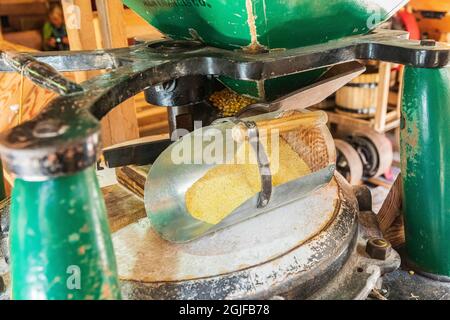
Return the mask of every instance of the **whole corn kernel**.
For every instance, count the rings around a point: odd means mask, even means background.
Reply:
[[[216,92],[211,95],[209,99],[213,106],[219,109],[221,116],[225,117],[229,117],[233,116],[241,110],[246,107],[257,102],[257,100],[247,97],[238,94],[227,88]]]

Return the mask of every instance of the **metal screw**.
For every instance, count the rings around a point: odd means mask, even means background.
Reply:
[[[373,238],[368,240],[366,247],[366,251],[369,256],[374,259],[381,260],[386,260],[389,255],[390,255],[392,248],[391,244],[386,240],[381,238]]]
[[[421,40],[420,45],[423,46],[427,46],[432,47],[436,46],[436,41],[432,39],[424,39],[426,40]]]

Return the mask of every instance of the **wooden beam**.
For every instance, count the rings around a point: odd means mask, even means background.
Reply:
[[[130,191],[136,195],[140,198],[144,198],[144,193],[145,185],[149,170],[150,170],[150,166],[127,166],[116,169],[116,174],[119,184]]]
[[[139,132],[136,112],[133,99],[130,99],[118,106],[108,114],[102,122],[103,127],[102,130],[104,147],[130,140],[139,138]],[[104,48],[116,48],[128,46],[128,40],[126,34],[126,27],[124,21],[124,8],[121,0],[96,0],[97,7],[102,38],[102,43]]]
[[[71,50],[94,50],[99,49],[97,46],[96,35],[93,23],[93,13],[90,1],[82,0],[63,0],[61,1],[64,13],[69,41]],[[77,82],[82,82],[92,77],[99,75],[100,71],[90,71],[88,72],[79,72],[75,73],[75,78]]]
[[[108,218],[111,230],[111,232],[115,232],[136,221],[147,216],[142,199],[138,198],[134,194],[117,184],[103,188],[101,189],[104,196],[108,214]]]

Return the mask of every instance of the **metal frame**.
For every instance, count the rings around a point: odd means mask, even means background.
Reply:
[[[35,118],[0,135],[0,149],[6,168],[21,178],[32,181],[49,179],[75,173],[92,165],[97,159],[100,151],[99,120],[120,103],[149,87],[188,75],[203,75],[226,76],[243,80],[261,80],[270,79],[361,59],[380,60],[422,68],[440,68],[448,65],[450,61],[450,46],[430,41],[408,41],[406,32],[381,30],[364,36],[351,37],[309,47],[251,55],[237,51],[233,52],[204,46],[196,41],[166,41],[154,43],[145,43],[129,48],[101,51],[50,53],[40,53],[32,55],[1,54],[0,71],[20,71],[34,82],[62,95],[55,99]],[[93,69],[114,69],[109,72],[82,83],[81,87],[64,78],[59,72],[92,70]]]

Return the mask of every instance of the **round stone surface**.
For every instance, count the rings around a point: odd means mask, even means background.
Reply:
[[[320,233],[332,221],[340,207],[339,188],[334,178],[329,185],[298,201],[230,227],[185,244],[176,244],[163,240],[157,233],[152,230],[149,219],[145,218],[120,230],[113,234],[113,238],[120,279],[151,283],[156,282],[183,281],[222,275],[238,271],[270,261],[287,253],[300,246]]]

